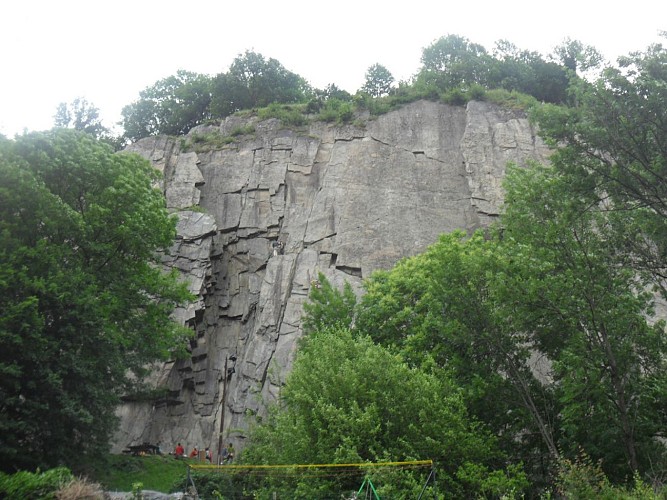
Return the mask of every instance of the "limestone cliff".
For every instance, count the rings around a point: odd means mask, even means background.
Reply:
[[[439,235],[459,228],[471,231],[486,225],[498,214],[503,197],[501,186],[507,162],[546,161],[548,152],[523,114],[486,103],[472,102],[465,107],[420,101],[369,121],[362,126],[313,123],[301,131],[285,129],[277,119],[229,117],[220,127],[198,127],[185,138],[147,137],[128,148],[148,158],[164,173],[167,204],[179,214],[178,238],[164,264],[180,269],[199,300],[186,310],[176,311],[177,318],[196,332],[189,360],[164,364],[156,370],[154,384],[167,388],[166,396],[155,401],[129,402],[119,409],[121,427],[114,441],[114,452],[131,444],[146,441],[171,449],[178,440],[188,448],[195,445],[216,447],[223,410],[225,439],[242,448],[249,417],[263,413],[268,402],[275,400],[289,370],[300,333],[302,306],[319,271],[338,287],[348,280],[358,292],[361,281],[377,269],[387,269],[403,257],[415,255],[437,240]],[[230,143],[185,153],[184,145],[211,134],[235,139]],[[227,361],[229,375],[225,386],[223,372]],[[227,391],[222,405],[223,385]]]

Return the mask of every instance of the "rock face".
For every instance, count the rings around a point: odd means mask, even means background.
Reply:
[[[178,238],[164,264],[179,269],[199,299],[187,309],[174,312],[177,318],[196,332],[189,360],[168,363],[156,369],[154,384],[166,390],[166,396],[158,400],[126,403],[118,411],[122,424],[114,440],[113,452],[140,442],[161,443],[163,450],[172,449],[178,441],[189,448],[210,446],[216,454],[221,426],[225,440],[241,449],[251,417],[265,413],[266,405],[276,399],[289,371],[300,333],[300,320],[303,304],[320,271],[337,287],[348,281],[359,292],[362,280],[378,269],[388,269],[400,259],[421,252],[442,234],[457,229],[472,231],[489,224],[499,213],[503,197],[501,186],[507,162],[546,161],[549,152],[523,114],[475,101],[464,107],[421,101],[366,122],[363,127],[313,123],[300,132],[282,127],[279,120],[230,117],[219,127],[197,127],[184,139],[158,137],[145,139],[127,148],[151,160],[165,175],[164,190],[168,206],[179,214]],[[233,142],[206,148],[206,137],[232,137]],[[200,152],[184,152],[182,146],[186,141],[199,145]],[[249,127],[254,127],[254,134],[236,135]]]

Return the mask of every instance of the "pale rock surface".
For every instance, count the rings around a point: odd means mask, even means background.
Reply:
[[[154,384],[168,388],[168,397],[154,402],[129,402],[117,410],[122,422],[113,444],[113,452],[140,442],[160,443],[164,452],[181,442],[186,448],[210,446],[216,454],[222,413],[224,409],[224,440],[242,449],[250,419],[265,413],[267,405],[276,399],[290,369],[301,330],[300,321],[303,304],[320,271],[338,288],[348,281],[359,294],[362,280],[378,269],[388,269],[401,258],[421,253],[442,234],[461,228],[468,232],[487,226],[500,212],[503,199],[501,184],[508,162],[547,161],[548,151],[524,115],[488,103],[471,102],[465,108],[421,100],[367,122],[364,127],[314,123],[299,132],[282,127],[279,120],[230,117],[218,128],[199,127],[189,134],[218,132],[224,136],[251,124],[255,134],[234,137],[235,141],[217,150],[196,153],[181,151],[181,140],[158,137],[144,139],[127,148],[147,158],[164,173],[164,190],[168,206],[179,214],[178,237],[164,263],[179,270],[199,299],[187,309],[174,312],[177,319],[196,331],[189,360],[167,363],[155,372]],[[274,255],[272,243],[280,241],[285,250]],[[225,384],[223,374],[226,362],[229,375]],[[226,387],[225,404],[220,400]]]

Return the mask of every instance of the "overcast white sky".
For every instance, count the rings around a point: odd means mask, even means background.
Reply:
[[[140,91],[181,69],[213,75],[226,71],[235,57],[249,49],[276,60],[320,89],[332,83],[353,93],[363,84],[366,69],[377,62],[389,68],[396,80],[408,80],[419,68],[422,49],[448,33],[463,36],[492,50],[496,40],[507,39],[522,49],[538,51],[546,56],[568,37],[596,47],[609,60],[664,40],[657,33],[667,29],[667,2],[652,0],[621,2],[590,0],[556,0],[545,2],[522,0],[464,0],[444,2],[436,0],[390,1],[340,0],[324,2],[300,0],[180,0],[4,0],[0,9],[0,42],[3,52],[0,80],[0,132],[10,137],[25,130],[50,129],[58,103],[84,97],[100,109],[105,126],[112,127],[120,118],[121,108],[137,99]]]

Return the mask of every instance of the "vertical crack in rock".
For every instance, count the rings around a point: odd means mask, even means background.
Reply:
[[[277,343],[277,337],[280,336],[280,325],[282,325],[285,314],[287,303],[287,301],[283,301],[280,306],[278,317],[276,324],[276,342],[273,343],[273,347],[270,353],[269,358],[261,377],[261,385],[264,386],[267,380],[268,373],[276,351]],[[288,276],[289,276],[287,280],[280,280],[282,283],[287,282],[288,287],[284,294],[285,297],[290,297],[292,294],[292,288],[297,265],[297,259],[293,258],[290,263]],[[277,258],[281,261],[279,266],[282,271],[283,263],[286,259],[279,255]]]

